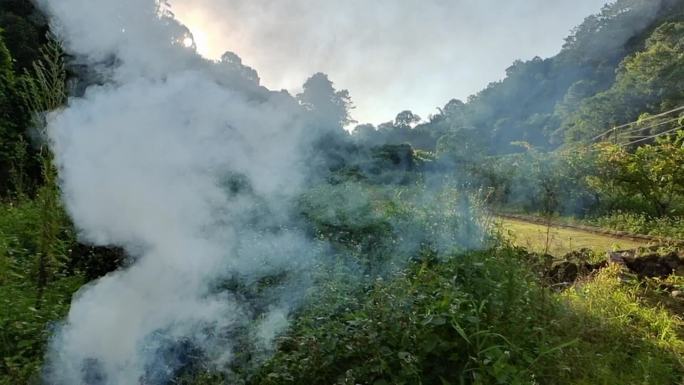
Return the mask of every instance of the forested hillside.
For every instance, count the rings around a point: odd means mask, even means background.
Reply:
[[[681,236],[676,224],[684,213],[682,203],[681,129],[684,106],[684,3],[680,1],[656,1],[624,0],[607,4],[600,14],[590,16],[569,35],[559,54],[550,58],[516,62],[508,68],[506,79],[492,83],[466,101],[452,100],[425,121],[409,111],[400,112],[394,121],[377,126],[361,125],[354,129],[351,136],[356,143],[370,145],[411,145],[417,158],[430,158],[426,165],[428,173],[446,170],[461,175],[463,184],[489,192],[488,201],[500,210],[563,214],[582,218],[621,229]]]
[[[376,130],[367,125],[357,126],[353,135],[361,140],[377,143],[397,144],[407,142],[419,149],[445,151],[450,136],[456,142],[472,142],[481,151],[491,154],[519,152],[520,148],[510,144],[516,141],[525,141],[537,147],[548,149],[579,141],[587,141],[607,128],[636,120],[643,113],[655,114],[682,105],[682,44],[681,35],[684,4],[677,0],[622,0],[607,5],[600,14],[590,16],[569,35],[559,54],[546,60],[538,57],[525,61],[516,61],[506,71],[505,79],[492,83],[466,101],[452,100],[422,124],[407,118],[406,112],[399,114],[396,121],[380,125]],[[442,147],[437,143],[446,136]]]
[[[297,95],[261,87],[258,74],[231,51],[215,62],[196,55],[188,30],[156,1],[141,2],[148,13],[128,9],[127,28],[109,29],[106,0],[79,3],[87,18],[59,2],[0,1],[0,385],[436,384],[669,385],[684,382],[684,81],[684,0],[617,0],[573,30],[556,57],[513,62],[505,77],[464,101],[452,100],[425,121],[408,110],[381,126],[359,125],[350,133],[352,96],[322,73],[311,75]],[[550,226],[540,252],[521,247],[495,216],[520,213],[558,221],[648,236],[641,249],[623,251],[618,236],[610,250],[571,249],[566,255],[550,255]],[[51,18],[62,27],[59,37],[50,32]]]

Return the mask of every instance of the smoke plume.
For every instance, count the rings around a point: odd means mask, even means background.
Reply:
[[[50,115],[48,130],[59,170],[64,201],[83,240],[99,245],[123,245],[135,260],[132,265],[88,285],[75,296],[70,313],[50,343],[45,381],[57,385],[109,385],[154,384],[167,382],[192,349],[199,349],[205,360],[219,365],[230,360],[231,340],[226,333],[254,316],[254,305],[237,294],[221,287],[232,278],[248,284],[270,274],[286,272],[291,279],[280,284],[288,290],[265,292],[254,334],[268,343],[286,323],[292,293],[306,278],[295,274],[312,261],[317,248],[288,222],[290,203],[306,175],[303,145],[306,141],[301,107],[287,94],[271,92],[260,86],[252,70],[241,65],[232,54],[219,62],[205,61],[188,44],[189,31],[169,15],[164,4],[153,0],[45,0],[41,5],[51,17],[51,26],[74,59],[97,69],[102,84],[89,86],[82,97],[71,98],[65,108]],[[187,352],[164,360],[165,353],[176,349]]]

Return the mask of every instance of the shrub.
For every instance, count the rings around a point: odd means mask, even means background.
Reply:
[[[535,378],[533,368],[547,349],[548,342],[536,325],[545,312],[544,290],[535,283],[533,276],[523,268],[514,251],[471,253],[453,258],[444,263],[424,260],[397,274],[389,280],[379,280],[361,293],[339,296],[346,288],[330,284],[326,292],[313,294],[310,303],[297,320],[290,334],[281,339],[276,356],[261,369],[250,383],[257,384],[459,384],[528,384]],[[331,306],[328,296],[345,301]]]
[[[601,227],[638,234],[666,237],[677,239],[684,239],[684,217],[651,217],[645,214],[617,211],[610,214],[591,219],[588,223]]]

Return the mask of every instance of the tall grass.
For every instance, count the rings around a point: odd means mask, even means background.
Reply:
[[[45,345],[51,333],[51,324],[62,318],[68,309],[72,294],[85,282],[80,275],[70,273],[65,266],[57,265],[51,266],[49,279],[42,288],[39,277],[42,269],[38,255],[43,246],[42,222],[44,218],[43,204],[34,200],[22,200],[24,201],[0,204],[0,358],[0,385],[18,385],[32,383],[38,375],[43,356]],[[49,245],[57,259],[64,260],[68,255],[72,237],[68,222],[59,222],[60,236]]]

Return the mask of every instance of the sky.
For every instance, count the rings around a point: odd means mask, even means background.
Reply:
[[[264,86],[274,90],[286,89],[295,95],[308,77],[317,72],[327,73],[337,89],[349,89],[355,107],[351,115],[360,123],[380,123],[391,120],[402,110],[410,109],[425,119],[453,98],[465,99],[491,82],[504,78],[506,68],[515,60],[554,56],[561,49],[564,37],[588,15],[599,12],[606,0],[269,0],[169,0],[171,10],[193,33],[198,52],[207,58],[218,59],[225,50],[235,52],[243,59],[243,63],[256,69]]]

